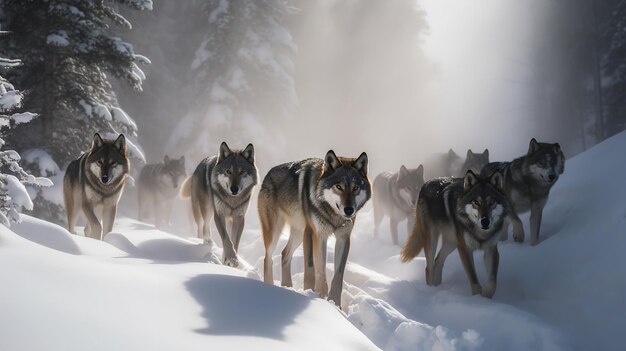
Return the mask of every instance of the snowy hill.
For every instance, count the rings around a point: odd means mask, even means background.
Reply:
[[[626,190],[623,186],[626,166],[622,152],[626,149],[626,133],[622,133],[567,161],[565,173],[556,184],[545,209],[539,246],[502,242],[498,286],[493,300],[470,295],[468,282],[456,253],[447,259],[441,287],[427,287],[423,279],[424,261],[421,257],[408,264],[399,263],[399,248],[391,245],[388,231],[377,240],[372,239],[372,216],[368,207],[359,215],[349,258],[342,306],[347,316],[309,291],[302,292],[302,252],[297,250],[293,264],[295,291],[266,285],[258,280],[262,266],[263,248],[253,206],[241,246],[242,270],[208,263],[221,254],[187,235],[173,235],[128,218],[120,218],[104,243],[72,235],[59,227],[30,217],[10,230],[0,226],[0,275],[1,281],[0,350],[190,350],[220,347],[235,350],[366,350],[370,349],[401,350],[429,349],[450,350],[554,350],[623,349],[622,332],[626,319],[626,235]],[[477,253],[476,260],[480,280],[484,280],[482,258]],[[278,256],[287,238],[282,238],[274,255]],[[279,259],[275,259],[275,273],[279,273]],[[521,217],[527,226],[527,215]]]

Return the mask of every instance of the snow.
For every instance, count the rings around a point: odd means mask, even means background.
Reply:
[[[23,113],[16,113],[12,115],[11,114],[11,118],[15,123],[17,125],[30,122],[31,121],[36,117],[37,117],[37,114],[29,112],[25,112]]]
[[[22,208],[28,210],[33,210],[33,203],[25,187],[18,178],[12,175],[3,175],[2,179],[6,182],[6,188],[8,193],[11,197],[11,202],[17,206],[18,210]]]
[[[53,159],[45,150],[39,149],[30,149],[22,152],[22,159],[28,163],[37,164],[40,171],[42,175],[53,175],[57,174],[61,171],[59,166]]]
[[[11,110],[20,106],[22,102],[23,96],[19,91],[15,90],[11,90],[0,95],[0,110],[4,111]]]
[[[48,35],[46,41],[46,43],[50,45],[62,47],[70,45],[68,33],[64,30],[60,30],[60,31]]]
[[[297,250],[293,259],[294,288],[288,289],[260,283],[264,251],[254,204],[250,208],[240,250],[241,270],[212,264],[221,254],[219,247],[202,244],[183,224],[160,230],[120,214],[113,231],[101,242],[70,234],[62,228],[28,216],[11,230],[0,226],[0,274],[3,280],[0,349],[94,350],[105,349],[207,349],[207,345],[237,350],[364,350],[380,348],[386,350],[556,350],[623,349],[623,326],[626,319],[626,257],[622,252],[626,244],[626,189],[622,185],[626,167],[620,152],[626,148],[626,131],[567,161],[565,173],[554,186],[544,212],[539,246],[507,242],[499,243],[500,263],[497,289],[493,300],[471,295],[469,285],[457,254],[453,253],[446,262],[440,287],[425,286],[423,256],[405,265],[399,262],[399,248],[391,244],[389,232],[382,232],[378,240],[373,239],[371,207],[366,206],[356,222],[345,277],[342,312],[310,291],[302,291],[302,250]],[[280,252],[287,238],[284,234],[274,255],[275,273],[279,278]],[[481,256],[477,253],[475,259],[480,281],[486,280]],[[328,274],[332,274],[333,240],[329,241]],[[521,217],[528,230],[528,214]]]

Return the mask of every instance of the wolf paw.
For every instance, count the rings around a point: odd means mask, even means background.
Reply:
[[[231,267],[237,267],[239,266],[239,262],[237,258],[238,257],[229,257],[224,259],[224,265]]]
[[[495,293],[496,287],[497,286],[493,283],[488,283],[483,287],[482,288],[481,295],[484,297],[488,298],[492,298]]]
[[[480,284],[473,284],[471,285],[472,295],[477,295],[482,293],[482,290]]]
[[[531,246],[535,246],[539,244],[539,241],[536,239],[531,239],[530,244]]]
[[[519,235],[515,235],[515,233],[513,237],[515,242],[522,243],[524,240],[524,236],[523,234]]]

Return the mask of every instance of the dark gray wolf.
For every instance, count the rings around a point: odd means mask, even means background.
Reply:
[[[427,263],[425,271],[427,284],[436,286],[441,283],[443,267],[446,257],[457,248],[471,286],[472,294],[479,294],[491,298],[495,292],[499,259],[497,246],[501,229],[506,215],[511,210],[509,201],[503,191],[503,177],[499,170],[487,177],[477,176],[470,169],[462,179],[452,178],[438,178],[425,183],[420,192],[415,213],[415,223],[413,231],[401,251],[401,261],[406,262],[417,256],[423,248]],[[476,274],[472,252],[479,249],[483,250],[488,282],[481,287]],[[442,246],[435,259],[439,237],[442,237]]]
[[[548,199],[550,190],[564,171],[565,159],[559,144],[543,143],[538,142],[533,138],[530,142],[527,154],[510,162],[499,162],[489,163],[482,171],[483,175],[500,169],[504,176],[504,189],[514,209],[509,216],[509,220],[513,225],[513,236],[515,241],[524,242],[524,231],[522,223],[517,215],[530,210],[531,245],[537,245],[539,241],[539,235],[542,218],[542,211]],[[508,221],[502,230],[502,239],[506,240],[508,236]]]
[[[235,267],[239,265],[237,253],[245,222],[245,217],[253,190],[258,181],[258,172],[255,165],[254,148],[252,144],[248,144],[244,150],[231,150],[226,143],[222,142],[217,156],[208,157],[201,161],[191,176],[184,181],[180,193],[182,198],[191,198],[192,210],[197,227],[198,238],[203,238],[205,242],[211,242],[209,227],[210,221],[213,216],[223,246],[223,264]],[[226,230],[229,224],[231,230]]]
[[[162,163],[145,165],[140,172],[138,184],[138,204],[139,220],[144,221],[151,211],[154,218],[155,227],[162,225],[168,225],[170,221],[174,200],[179,191],[179,187],[187,176],[184,155],[179,159],[171,159],[166,155]]]
[[[67,216],[68,229],[71,233],[75,233],[75,226],[80,207],[88,220],[85,229],[85,235],[92,238],[102,240],[103,236],[111,231],[115,219],[118,203],[123,191],[130,167],[126,142],[124,135],[120,134],[116,140],[103,140],[100,135],[96,133],[90,150],[84,153],[76,160],[70,162],[64,175],[63,188],[64,199]],[[99,217],[102,217],[102,225]]]
[[[385,215],[390,217],[390,226],[392,241],[394,245],[399,245],[397,229],[398,223],[407,219],[407,232],[410,233],[413,227],[413,215],[414,209],[420,189],[424,182],[424,169],[421,164],[415,169],[407,169],[403,164],[397,173],[385,172],[378,175],[373,182],[373,197],[374,223],[374,238],[378,237],[380,224]]]
[[[269,284],[273,284],[272,255],[282,230],[286,223],[290,226],[290,238],[282,253],[282,286],[292,286],[291,263],[293,252],[304,241],[305,270],[304,275],[304,289],[314,289],[317,293],[340,306],[344,272],[350,245],[350,237],[357,213],[371,196],[371,186],[367,176],[368,158],[364,152],[357,158],[337,157],[331,149],[323,160],[315,158],[278,165],[270,170],[263,181],[258,200],[258,207],[265,249],[264,272],[264,281]],[[326,259],[327,239],[332,234],[336,236],[335,253],[335,270],[329,294],[326,276]]]

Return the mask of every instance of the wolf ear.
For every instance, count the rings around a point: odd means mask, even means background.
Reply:
[[[228,146],[226,142],[222,142],[220,146],[218,158],[218,163],[222,161],[226,158],[232,154],[232,152],[230,148]]]
[[[114,142],[114,146],[118,151],[124,155],[126,155],[127,151],[127,146],[125,136],[122,134],[120,134]]]
[[[368,157],[366,153],[362,152],[360,156],[352,163],[353,167],[357,169],[364,177],[367,177],[368,169]]]
[[[424,168],[422,164],[420,164],[417,168],[416,170],[418,178],[423,182],[424,180]]]
[[[333,150],[329,150],[326,155],[324,159],[324,165],[323,169],[325,174],[327,171],[331,171],[336,169],[342,165],[341,161],[339,160]]]
[[[254,148],[252,144],[250,143],[249,143],[246,148],[242,151],[241,155],[245,158],[252,164],[254,164],[255,161],[254,156]]]
[[[94,136],[92,144],[92,149],[94,150],[102,146],[103,146],[104,142],[99,133],[95,133]]]
[[[532,138],[529,144],[528,155],[532,154],[533,153],[539,149],[539,145],[535,138]]]
[[[166,164],[170,163],[170,159],[166,154],[164,157],[164,164]]]
[[[464,180],[464,192],[466,192],[470,190],[478,181],[478,180],[474,172],[470,170],[468,170],[465,175]]]
[[[467,150],[466,159],[471,159],[475,154],[471,151],[473,150],[469,149]]]
[[[487,149],[485,149],[482,154],[484,156],[488,159],[489,157],[489,150]]]
[[[500,171],[496,170],[497,171],[494,171],[490,177],[490,183],[500,191],[503,191],[504,181],[503,175]]]
[[[456,154],[452,148],[451,147],[448,152],[448,157],[452,159],[460,157]]]
[[[179,162],[180,164],[184,166],[185,164],[185,157],[184,155],[180,157]]]
[[[399,179],[403,178],[407,176],[409,172],[407,168],[403,165],[402,165],[398,173],[398,179]]]

